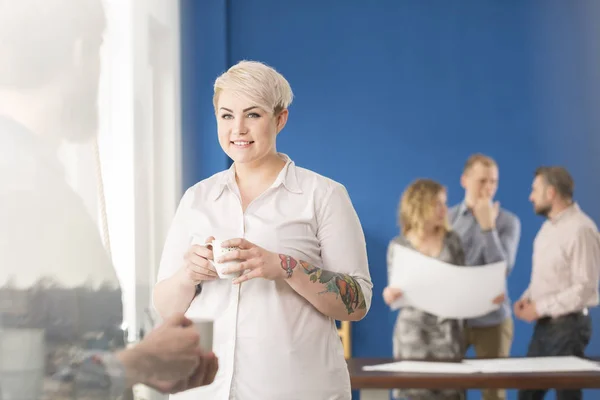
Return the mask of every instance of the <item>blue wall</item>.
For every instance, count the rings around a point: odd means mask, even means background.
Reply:
[[[224,0],[213,1],[181,0],[181,4],[182,102],[182,129],[183,187],[186,189],[200,180],[226,168],[228,163],[228,157],[221,151],[216,138],[216,124],[212,103],[213,80],[227,68],[229,62],[227,8]]]
[[[182,0],[183,58],[184,183],[188,186],[226,167],[228,162],[218,146],[211,100],[213,81],[220,72],[241,59],[261,60],[280,70],[290,82],[296,97],[291,109],[289,123],[279,139],[278,150],[289,154],[296,163],[342,182],[348,189],[363,224],[375,290],[371,311],[364,320],[353,325],[353,356],[391,356],[391,334],[395,317],[384,305],[380,294],[386,283],[385,254],[388,241],[397,234],[396,209],[400,193],[409,182],[418,177],[432,177],[448,186],[451,204],[462,199],[459,177],[464,160],[473,152],[485,152],[499,161],[501,176],[498,198],[503,206],[520,215],[523,228],[517,263],[508,283],[513,300],[526,288],[529,280],[532,240],[543,221],[533,213],[528,197],[533,171],[540,164],[563,164],[571,170],[577,183],[576,196],[583,209],[600,223],[600,180],[597,176],[600,166],[600,131],[600,3],[593,0],[573,2],[543,1],[401,1],[231,0],[210,1]],[[529,325],[517,321],[513,354],[524,355],[532,330]],[[600,356],[600,311],[593,310],[595,334],[588,353]]]

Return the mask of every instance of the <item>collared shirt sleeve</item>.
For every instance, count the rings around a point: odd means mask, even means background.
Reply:
[[[183,257],[190,244],[189,233],[187,227],[187,221],[189,217],[189,212],[193,198],[192,188],[190,188],[185,193],[181,199],[173,220],[170,226],[166,239],[162,254],[156,283],[158,283],[173,276],[183,265]]]
[[[497,228],[484,233],[484,259],[486,264],[502,261],[506,261],[508,270],[506,274],[510,273],[515,263],[519,243],[521,232],[521,224],[518,218],[511,215],[506,215],[501,221]]]
[[[365,301],[367,312],[371,304],[373,286],[370,275],[367,256],[366,243],[361,223],[344,186],[338,183],[331,183],[323,201],[319,215],[317,235],[321,246],[321,255],[324,269],[334,272],[347,274],[354,278],[360,285]]]
[[[111,387],[110,391],[111,395],[111,398],[118,398],[123,395],[128,388],[126,370],[124,366],[118,358],[117,358],[115,353],[105,353],[103,360],[109,378],[111,383]]]
[[[590,227],[586,226],[579,229],[574,239],[569,252],[572,285],[567,289],[550,296],[545,297],[536,301],[536,309],[539,316],[557,316],[572,312],[578,311],[586,307],[588,301],[595,293],[600,277],[600,240],[599,233]]]
[[[123,365],[114,353],[106,352],[88,354],[82,361],[72,366],[73,369],[74,383],[78,388],[76,393],[81,393],[85,397],[90,396],[94,391],[103,386],[107,387],[110,399],[117,399],[124,395],[127,388],[127,383],[125,367]]]
[[[45,383],[43,389],[43,396],[51,398],[59,394],[64,395],[66,389],[74,399],[105,400],[116,400],[122,398],[128,388],[125,366],[119,360],[114,353],[107,351],[88,351],[79,355],[72,354],[56,372],[49,377],[54,383]]]

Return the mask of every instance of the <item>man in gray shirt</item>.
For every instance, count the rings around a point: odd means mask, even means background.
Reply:
[[[520,222],[517,216],[501,208],[498,202],[493,201],[498,185],[498,166],[493,159],[482,154],[474,154],[466,162],[460,183],[465,190],[464,201],[448,210],[451,226],[460,236],[465,253],[467,266],[476,266],[503,261],[507,262],[508,274],[514,265],[520,237]],[[513,324],[510,301],[505,294],[498,294],[494,301],[500,308],[487,315],[466,321],[465,337],[466,341],[465,351],[472,345],[478,357],[505,357],[509,355],[513,337]],[[506,398],[505,390],[483,390],[483,400],[502,400]]]

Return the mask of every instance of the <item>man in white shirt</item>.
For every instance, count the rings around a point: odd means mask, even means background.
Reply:
[[[591,337],[591,323],[587,308],[597,306],[599,301],[598,284],[600,277],[600,236],[596,225],[579,207],[573,199],[574,183],[568,171],[562,167],[541,167],[536,171],[530,198],[536,213],[547,218],[534,240],[532,272],[530,285],[514,307],[515,316],[523,320],[536,323],[527,356],[561,356],[572,355],[582,357]],[[545,390],[524,390],[519,393],[519,400],[532,400],[543,399]],[[557,394],[558,400],[579,400],[582,396],[581,390],[560,390]]]

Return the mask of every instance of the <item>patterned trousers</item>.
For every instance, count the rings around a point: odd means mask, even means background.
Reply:
[[[460,359],[463,355],[463,346],[464,340],[463,336],[462,323],[456,320],[442,319],[417,309],[406,307],[401,310],[395,327],[393,339],[394,357],[400,359]],[[465,391],[449,390],[404,389],[395,389],[392,394],[395,400],[465,400]]]

